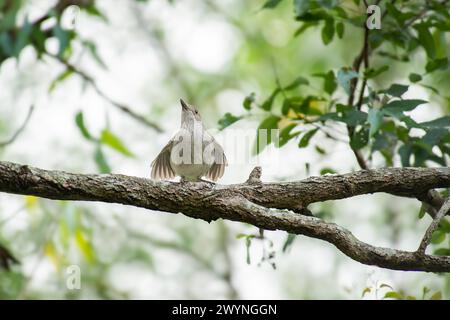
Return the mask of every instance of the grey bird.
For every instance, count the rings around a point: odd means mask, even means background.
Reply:
[[[222,148],[217,142],[212,135],[207,132],[203,124],[200,114],[196,108],[180,99],[182,109],[181,118],[181,128],[162,150],[152,163],[151,177],[158,180],[165,179],[171,179],[177,176],[181,176],[181,181],[205,181],[200,178],[205,177],[213,181],[216,181],[223,176],[227,162],[226,157]]]

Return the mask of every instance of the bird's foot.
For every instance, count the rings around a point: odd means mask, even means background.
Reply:
[[[199,182],[205,183],[211,186],[211,187],[215,187],[216,185],[216,183],[211,181],[206,180],[199,178],[198,177],[195,181],[189,180],[185,179],[187,178],[181,177],[180,182],[180,184],[194,183]]]

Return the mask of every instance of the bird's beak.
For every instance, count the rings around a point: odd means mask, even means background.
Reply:
[[[187,103],[186,103],[181,99],[180,98],[180,102],[183,109],[187,111],[188,109],[189,111],[189,107]]]

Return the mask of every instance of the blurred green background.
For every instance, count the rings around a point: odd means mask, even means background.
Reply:
[[[358,17],[365,17],[365,7],[361,1],[321,1],[333,21],[332,32],[324,28],[324,20],[306,19],[299,14],[301,1],[177,0],[16,1],[0,0],[0,141],[7,141],[25,121],[26,126],[12,143],[0,144],[0,159],[50,169],[82,173],[110,172],[149,177],[151,162],[179,126],[180,116],[179,97],[198,107],[209,128],[224,128],[217,137],[237,128],[253,131],[271,116],[276,115],[275,127],[282,129],[291,124],[298,125],[302,134],[312,128],[303,120],[335,109],[337,103],[347,100],[345,90],[336,83],[338,71],[351,67],[363,44],[364,30],[358,24]],[[111,204],[45,200],[29,196],[0,194],[0,243],[10,249],[21,263],[0,272],[0,298],[7,299],[207,299],[230,298],[253,299],[382,299],[388,291],[418,298],[450,298],[450,276],[438,274],[391,271],[363,265],[351,260],[326,243],[300,236],[292,237],[283,232],[266,232],[264,239],[257,239],[258,228],[245,224],[217,221],[210,224],[185,217]],[[404,98],[430,101],[409,114],[414,121],[424,122],[448,115],[450,91],[448,7],[444,6],[442,13],[442,31],[437,24],[431,38],[434,56],[420,40],[429,34],[424,31],[401,44],[399,38],[385,29],[374,35],[383,37],[381,51],[371,57],[371,67],[382,72],[370,79],[370,89],[375,91],[389,88],[392,83],[409,86]],[[414,251],[430,221],[430,217],[418,218],[420,203],[415,200],[378,194],[313,205],[311,209],[321,217],[349,228],[360,239],[375,245]],[[322,126],[317,135],[299,149],[299,135],[289,136],[274,162],[262,151],[263,181],[290,181],[325,173],[343,173],[359,169],[349,144],[345,123],[338,121]],[[306,84],[294,85],[289,93],[294,101],[308,97],[308,112],[297,110],[294,118],[281,110],[287,97],[277,93],[271,101],[270,95],[278,88],[287,86],[300,77],[308,80]],[[397,149],[390,154],[386,148],[377,153],[372,144],[361,149],[374,167],[403,165]],[[430,150],[418,165],[445,165],[448,160],[448,123],[438,140],[440,150]],[[245,182],[254,163],[230,163],[221,184]],[[67,289],[67,266],[78,265],[81,271],[81,290]],[[433,250],[450,248],[450,235],[442,231],[434,241]],[[425,130],[408,128],[404,145],[412,145],[424,135]],[[399,1],[408,13],[421,13],[424,1]],[[387,15],[385,28],[392,28],[396,18]],[[229,147],[225,151],[231,160],[237,151]],[[420,81],[411,81],[411,73],[423,75]],[[441,64],[432,71],[427,71],[431,62]],[[262,107],[269,99],[271,108]]]

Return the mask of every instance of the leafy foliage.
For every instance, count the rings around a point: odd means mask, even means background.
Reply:
[[[328,95],[301,95],[297,85],[310,86],[310,81],[306,75],[298,75],[291,85],[283,88],[279,83],[281,79],[277,79],[275,87],[265,100],[258,103],[255,93],[251,93],[244,101],[244,108],[253,113],[252,105],[256,107],[255,113],[267,112],[258,129],[277,129],[279,123],[290,123],[285,127],[280,127],[279,146],[284,146],[291,140],[298,139],[299,148],[308,147],[312,138],[322,130],[322,126],[332,126],[338,123],[347,127],[349,134],[349,147],[355,151],[363,154],[361,158],[366,162],[378,153],[382,156],[387,166],[395,166],[397,161],[404,166],[423,166],[433,163],[445,166],[449,152],[450,133],[448,116],[425,122],[417,123],[409,114],[419,107],[427,108],[428,101],[403,97],[414,84],[421,85],[435,94],[439,94],[433,87],[422,83],[430,74],[446,70],[449,65],[443,38],[450,30],[448,26],[449,12],[440,1],[429,1],[424,8],[416,4],[403,1],[380,3],[382,11],[382,28],[370,30],[365,27],[366,16],[365,7],[361,1],[354,1],[353,6],[340,6],[337,1],[293,0],[293,6],[296,21],[301,24],[294,35],[299,36],[308,29],[320,27],[322,41],[325,46],[344,37],[344,30],[358,28],[367,35],[361,38],[361,51],[356,51],[354,64],[350,66],[336,66],[332,69],[319,72],[311,76],[323,79],[323,92]],[[408,61],[408,57],[421,51],[428,57],[425,65],[421,67],[425,73],[411,73],[407,79],[412,85],[400,83],[383,84],[384,89],[379,87],[379,78],[395,70],[395,64]],[[282,1],[268,1],[262,8],[266,10],[274,10]],[[228,114],[221,121],[238,122],[241,117]],[[371,61],[377,56],[377,67],[372,67]],[[413,131],[419,129],[422,134],[419,138]],[[326,138],[335,139],[331,134],[325,134]],[[261,141],[258,133],[257,142]],[[403,9],[407,4],[408,10]],[[450,98],[445,98],[449,103]]]

